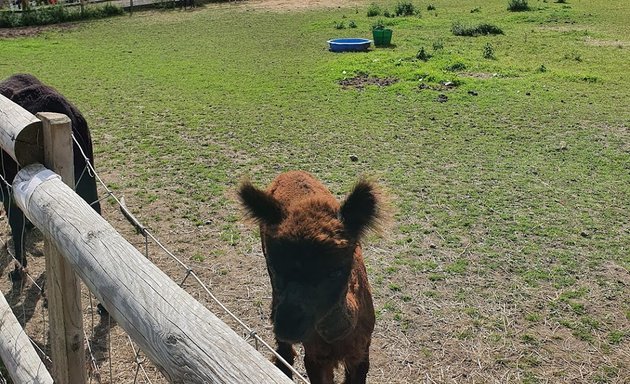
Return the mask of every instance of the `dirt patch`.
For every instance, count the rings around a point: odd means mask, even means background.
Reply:
[[[37,36],[47,32],[58,32],[71,31],[80,27],[75,23],[64,23],[62,24],[39,26],[26,27],[10,28],[0,28],[0,39],[13,39],[19,37],[26,37]]]
[[[626,41],[616,40],[605,40],[588,38],[588,37],[583,41],[588,45],[592,46],[605,47],[611,47],[626,48],[630,47],[630,42]]]
[[[31,26],[27,27],[7,28],[0,28],[0,39],[6,39],[24,37],[30,37],[39,35],[43,33],[50,32],[60,32],[77,29],[78,25],[74,23],[65,23],[61,24],[46,26]]]
[[[315,8],[337,8],[355,6],[364,5],[365,2],[349,0],[308,0],[304,1],[298,0],[255,0],[251,1],[247,1],[244,3],[247,8],[264,9],[278,11],[286,11],[303,10]]]
[[[379,86],[380,87],[389,86],[398,82],[398,78],[388,77],[386,78],[372,77],[367,74],[360,74],[354,77],[345,79],[339,81],[339,84],[345,89],[352,88],[361,90],[365,88],[366,86],[371,85]]]
[[[434,85],[423,83],[419,84],[418,88],[421,90],[448,91],[454,89],[459,85],[455,83],[450,81],[445,81],[447,82],[442,82],[438,84]]]
[[[567,33],[587,33],[587,30],[583,29],[578,29],[572,24],[574,23],[568,23],[564,25],[548,25],[540,26],[538,29],[541,31],[549,31]]]

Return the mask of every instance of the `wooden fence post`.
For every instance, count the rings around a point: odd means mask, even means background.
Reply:
[[[50,238],[46,235],[45,240],[44,251],[46,259],[46,275],[49,319],[50,325],[51,354],[53,362],[52,374],[56,383],[71,384],[81,384],[86,383],[86,374],[83,325],[82,320],[81,290],[80,281]],[[44,162],[47,168],[52,170],[60,176],[65,184],[74,190],[74,168],[71,121],[66,115],[46,112],[37,114],[38,118],[42,121],[44,141]]]
[[[185,384],[207,384],[211,383],[232,384],[293,384],[291,380],[231,329],[145,257],[52,172],[37,163],[21,169],[13,182],[13,191],[18,205],[45,236],[53,239],[65,258],[84,282],[117,322],[141,348],[170,382]]]

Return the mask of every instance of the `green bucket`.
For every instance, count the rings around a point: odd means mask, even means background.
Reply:
[[[374,45],[377,46],[387,46],[391,44],[392,32],[394,32],[390,29],[374,29],[373,32]]]

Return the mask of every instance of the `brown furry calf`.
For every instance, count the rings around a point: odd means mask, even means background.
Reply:
[[[306,172],[294,171],[279,175],[265,192],[244,181],[238,191],[240,199],[249,217],[260,225],[262,245],[272,285],[272,306],[271,317],[278,346],[277,351],[288,363],[293,364],[295,353],[292,343],[302,343],[305,350],[305,367],[312,384],[333,384],[333,369],[342,362],[345,367],[345,384],[365,383],[369,365],[369,350],[375,319],[371,293],[363,260],[360,240],[367,231],[377,228],[383,217],[383,198],[375,184],[364,180],[358,182],[341,205],[323,184]],[[292,372],[276,360],[276,365],[291,378]]]

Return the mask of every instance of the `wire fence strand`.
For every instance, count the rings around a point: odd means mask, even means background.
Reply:
[[[72,138],[85,162],[85,167],[76,183],[82,179],[86,174],[95,179],[106,192],[97,200],[90,203],[91,205],[110,198],[115,202],[128,222],[144,237],[145,257],[149,258],[149,242],[153,243],[182,269],[186,273],[180,284],[183,288],[186,281],[192,278],[211,300],[231,319],[243,329],[246,341],[253,341],[254,347],[258,350],[262,346],[274,355],[277,360],[291,371],[296,379],[304,383],[309,384],[308,380],[281,356],[273,347],[263,340],[257,332],[249,326],[223,304],[211,291],[194,270],[170,250],[144,225],[132,214],[125,204],[124,198],[118,198],[97,173],[82,147],[73,134]],[[127,334],[132,349],[135,362],[134,383],[136,383],[140,375],[148,383],[152,383],[144,366],[145,358],[141,357],[141,351]],[[89,355],[89,364],[93,373],[90,376],[90,383],[93,377],[99,384],[101,380],[101,371],[88,335],[84,332],[85,338]],[[0,173],[0,188],[3,200],[7,198],[12,199],[12,186],[4,177],[4,159],[2,159],[2,173]],[[44,288],[33,278],[12,253],[8,252],[10,256],[40,293],[45,298]],[[111,348],[111,337],[108,337],[109,347],[107,348],[108,354],[110,383],[113,383]],[[52,364],[51,358],[29,337],[36,350],[48,363]],[[94,307],[91,293],[89,293],[92,314],[94,313]],[[0,384],[7,381],[0,375]],[[95,329],[93,314],[92,316],[92,329]],[[4,243],[8,251],[8,244]]]
[[[173,260],[185,271],[185,275],[179,286],[183,286],[188,277],[192,277],[212,301],[216,304],[234,321],[244,330],[247,337],[245,340],[254,340],[256,350],[261,345],[275,356],[277,360],[288,368],[295,376],[299,380],[304,383],[309,384],[309,381],[280,355],[275,349],[261,338],[256,331],[251,328],[223,304],[210,290],[207,286],[189,265],[184,262],[171,251],[144,225],[130,212],[124,202],[124,198],[118,198],[102,179],[93,167],[77,140],[73,134],[72,138],[80,150],[90,174],[94,176],[101,186],[105,189],[107,197],[111,197],[116,203],[120,209],[123,215],[136,230],[145,237],[145,257],[149,258],[149,252],[148,239],[152,240],[154,244]]]

